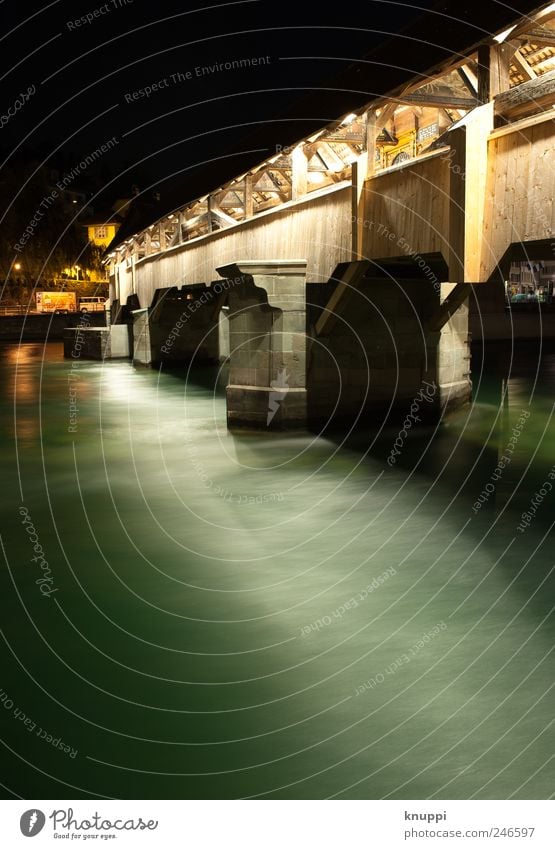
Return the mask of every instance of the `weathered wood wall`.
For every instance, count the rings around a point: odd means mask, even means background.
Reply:
[[[351,188],[347,186],[315,198],[256,217],[237,226],[201,237],[177,249],[138,261],[135,267],[135,287],[142,307],[150,305],[155,289],[170,286],[198,282],[208,282],[219,279],[216,268],[236,260],[307,259],[307,281],[314,282],[327,280],[338,262],[349,260],[351,252]],[[120,268],[120,292],[123,303],[132,290],[132,273],[121,263]]]
[[[488,171],[481,264],[481,280],[487,280],[511,243],[553,238],[555,251],[555,123],[551,119],[526,128],[492,138],[489,142]]]
[[[449,152],[443,151],[432,157],[413,162],[400,169],[377,175],[365,183],[363,254],[369,258],[389,257],[436,252],[441,252],[447,260],[449,252],[449,193],[450,187]]]

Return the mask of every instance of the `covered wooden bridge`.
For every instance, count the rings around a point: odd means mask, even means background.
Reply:
[[[360,416],[407,405],[424,384],[434,386],[434,413],[470,399],[468,310],[479,311],[486,333],[497,332],[505,320],[505,282],[514,259],[554,259],[555,4],[538,8],[532,3],[482,4],[480,21],[459,3],[446,2],[344,73],[329,96],[338,107],[338,120],[324,128],[314,124],[303,138],[295,138],[299,123],[277,122],[267,158],[262,162],[232,155],[185,188],[188,200],[159,219],[123,227],[108,250],[113,321],[134,324],[134,361],[145,364],[182,360],[230,358],[228,413],[230,423],[268,426],[268,406],[279,396],[273,427],[339,418],[352,422]]]

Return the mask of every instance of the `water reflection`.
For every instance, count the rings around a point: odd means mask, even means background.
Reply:
[[[30,547],[20,523],[17,468],[13,459],[13,349],[0,355],[7,476],[1,497],[8,518],[5,632],[12,651],[3,646],[4,689],[80,750],[71,763],[12,729],[7,732],[14,750],[56,779],[31,771],[10,752],[6,762],[15,789],[44,798],[60,795],[58,779],[80,788],[74,792],[133,798],[300,797],[497,798],[550,795],[548,665],[553,640],[549,537],[554,501],[545,502],[524,534],[516,531],[520,516],[552,464],[554,356],[547,354],[536,381],[536,360],[523,354],[474,375],[477,401],[440,427],[412,431],[394,470],[385,464],[396,430],[342,435],[228,433],[224,397],[210,369],[190,375],[133,370],[127,363],[80,363],[77,431],[67,432],[68,367],[58,346],[47,346],[44,356],[31,348],[17,364],[30,388],[17,402],[19,461],[23,495],[60,589],[52,605],[37,595]],[[472,507],[493,474],[523,408],[531,412],[492,494],[475,513]],[[41,423],[34,435],[19,428],[25,422]]]

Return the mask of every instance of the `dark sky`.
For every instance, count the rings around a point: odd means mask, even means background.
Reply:
[[[0,128],[0,148],[3,160],[19,153],[47,158],[64,154],[68,165],[115,135],[118,143],[106,156],[105,167],[111,176],[119,175],[118,189],[128,190],[134,182],[144,191],[149,184],[159,184],[162,195],[177,173],[222,156],[239,143],[249,150],[249,137],[261,122],[272,121],[315,87],[327,84],[350,63],[420,14],[418,5],[378,1],[333,3],[331,9],[311,3],[258,0],[224,3],[179,3],[174,0],[118,0],[75,2],[56,0],[41,6],[9,0],[0,3],[2,22],[0,100],[3,115],[29,86],[36,88],[26,104]],[[200,76],[195,68],[266,56],[266,63],[241,69],[212,68]],[[323,124],[338,117],[323,99],[317,107]],[[161,82],[163,88],[135,101],[132,93]],[[420,8],[430,8],[434,3],[421,0]],[[269,154],[261,149],[260,160]]]

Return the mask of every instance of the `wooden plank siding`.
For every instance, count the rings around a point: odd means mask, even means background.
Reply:
[[[553,252],[555,256],[555,126],[553,121],[548,121],[490,139],[488,149],[488,167],[481,267],[481,280],[488,280],[499,261],[511,243],[545,239],[553,239]]]
[[[365,220],[363,230],[363,255],[368,258],[389,257],[437,252],[441,252],[446,260],[449,255],[449,214],[450,166],[449,151],[444,150],[435,155],[382,174],[377,174],[365,184]],[[404,238],[406,245],[399,242]]]
[[[219,279],[216,268],[238,260],[307,259],[307,282],[327,281],[338,262],[351,260],[351,187],[346,186],[313,198],[308,196],[304,200],[240,223],[235,226],[200,237],[174,249],[137,261],[135,268],[136,291],[142,306],[150,305],[155,289],[198,282],[208,282]],[[120,298],[124,304],[132,284],[130,271],[126,269],[120,276]]]

